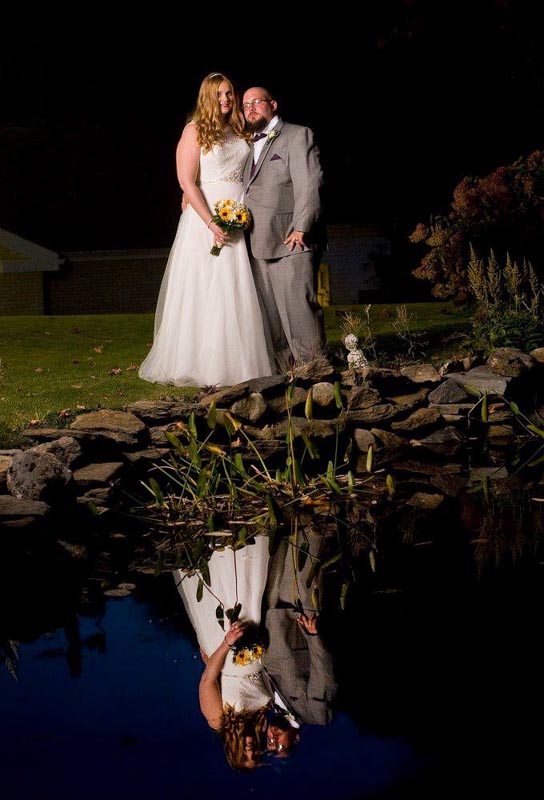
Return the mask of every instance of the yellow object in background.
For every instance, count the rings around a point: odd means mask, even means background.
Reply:
[[[331,301],[330,292],[330,285],[329,264],[321,263],[318,271],[317,282],[317,301],[322,308],[325,308],[329,306]]]

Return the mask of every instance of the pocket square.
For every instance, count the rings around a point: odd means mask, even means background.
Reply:
[[[281,156],[277,155],[279,154],[274,153],[270,159],[270,161],[277,160],[281,160]]]

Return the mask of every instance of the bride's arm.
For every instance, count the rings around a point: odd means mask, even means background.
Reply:
[[[194,210],[205,224],[218,239],[227,238],[221,228],[210,221],[213,214],[205,200],[196,183],[200,161],[200,148],[196,126],[188,123],[184,129],[176,150],[176,163],[178,180],[187,202]]]
[[[235,623],[216,650],[209,658],[201,678],[199,686],[199,696],[200,708],[208,723],[213,729],[218,730],[221,724],[221,718],[223,711],[223,705],[218,683],[218,679],[224,665],[225,659],[230,647],[243,635],[246,626],[242,623]]]

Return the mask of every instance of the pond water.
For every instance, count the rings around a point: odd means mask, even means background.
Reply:
[[[336,618],[330,636],[339,688],[335,715],[330,726],[304,725],[299,746],[290,760],[266,759],[262,768],[238,775],[227,766],[218,737],[209,729],[198,708],[198,683],[203,669],[196,640],[170,576],[135,578],[128,568],[127,545],[122,536],[97,551],[92,566],[64,562],[45,549],[3,558],[0,635],[18,640],[17,682],[0,661],[1,785],[7,795],[49,798],[179,797],[247,793],[267,799],[286,793],[317,798],[441,798],[509,791],[518,799],[538,794],[540,753],[539,730],[542,707],[542,661],[540,641],[544,590],[542,541],[535,531],[535,507],[501,500],[501,518],[512,525],[512,537],[502,531],[500,554],[495,547],[487,558],[478,557],[481,518],[475,523],[474,509],[484,504],[481,492],[445,515],[423,522],[421,531],[382,548],[383,563],[376,576],[364,568],[344,614]],[[100,589],[105,574],[135,580],[136,588],[129,597],[105,598]]]

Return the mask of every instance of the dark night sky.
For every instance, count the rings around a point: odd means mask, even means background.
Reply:
[[[0,226],[57,250],[151,246],[167,247],[173,238],[180,208],[174,161],[176,143],[203,76],[211,70],[224,70],[242,90],[246,85],[267,84],[279,97],[284,118],[313,127],[326,171],[328,217],[331,222],[385,221],[408,231],[420,220],[446,209],[455,185],[465,174],[482,174],[544,144],[544,48],[537,38],[540,27],[523,4],[501,0],[426,2],[419,0],[378,0],[362,4],[361,19],[355,25],[345,4],[335,4],[332,15],[310,22],[299,16],[287,17],[284,5],[270,4],[266,19],[251,18],[245,6],[239,19],[226,17],[233,11],[170,16],[164,11],[114,26],[93,7],[94,18],[64,17],[65,32],[52,18],[10,21],[4,31],[0,61]],[[188,42],[210,56],[188,56]]]

